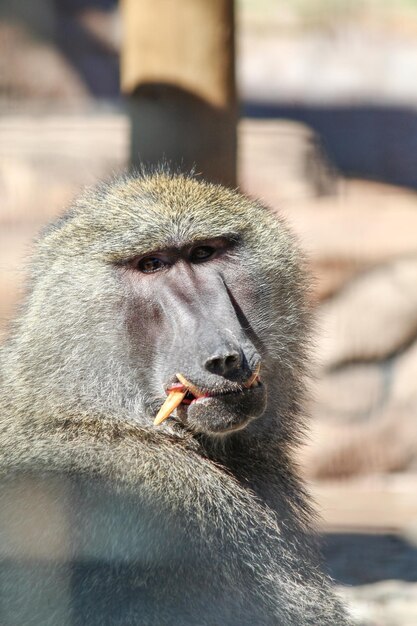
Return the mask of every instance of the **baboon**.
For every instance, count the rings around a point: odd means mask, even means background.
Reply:
[[[306,337],[309,315],[304,292],[306,281],[298,250],[285,224],[257,202],[226,188],[162,170],[149,174],[118,179],[88,191],[40,236],[32,259],[26,300],[1,354],[0,519],[0,622],[6,626],[307,626],[340,626],[349,623],[325,576],[321,574],[311,529],[312,512],[291,455],[303,431],[302,410],[307,358]]]

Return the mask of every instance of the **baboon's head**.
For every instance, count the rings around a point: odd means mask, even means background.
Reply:
[[[297,257],[287,228],[258,203],[230,190],[187,177],[162,174],[122,179],[85,194],[63,217],[49,227],[38,242],[38,253],[32,268],[32,287],[18,337],[19,349],[18,376],[30,385],[32,397],[44,407],[52,405],[67,413],[82,409],[134,419],[150,427],[163,403],[169,398],[158,421],[170,416],[162,427],[216,435],[271,422],[272,416],[293,409],[298,391],[299,372],[302,365],[302,338],[304,331],[304,303]]]

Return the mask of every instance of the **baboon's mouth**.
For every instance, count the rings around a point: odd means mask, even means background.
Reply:
[[[173,412],[177,408],[182,404],[186,406],[193,404],[204,398],[228,396],[234,394],[238,394],[246,390],[257,387],[262,384],[259,377],[260,367],[260,362],[251,375],[241,387],[233,390],[225,391],[207,392],[201,390],[188,380],[181,374],[177,372],[176,376],[179,382],[171,385],[167,391],[167,398],[159,410],[154,421],[154,426],[159,425],[167,419]]]

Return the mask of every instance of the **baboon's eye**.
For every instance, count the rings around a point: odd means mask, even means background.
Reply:
[[[155,257],[145,257],[140,259],[136,266],[138,270],[144,273],[151,273],[159,271],[165,268],[167,264],[159,258]]]
[[[205,261],[211,258],[215,254],[217,250],[211,246],[203,245],[195,248],[191,251],[190,258],[191,262],[197,263]]]

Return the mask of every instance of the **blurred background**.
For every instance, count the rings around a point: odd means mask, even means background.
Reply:
[[[416,626],[417,616],[417,0],[235,0],[153,0],[0,0],[0,338],[22,295],[30,242],[45,222],[62,211],[81,188],[141,162],[154,163],[162,156],[187,168],[192,164],[208,178],[239,186],[288,218],[308,253],[312,270],[312,304],[317,314],[311,436],[299,459],[322,513],[319,525],[327,568],[354,613],[368,626]]]

